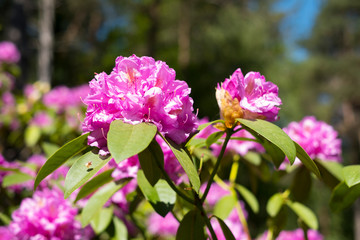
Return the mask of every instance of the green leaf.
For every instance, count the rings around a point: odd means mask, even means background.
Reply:
[[[278,169],[286,157],[282,150],[272,143],[265,139],[263,139],[263,143],[262,144],[265,149],[267,154],[270,158],[270,159]]]
[[[69,197],[71,193],[77,189],[89,180],[93,176],[104,166],[111,160],[111,157],[106,158],[108,159],[103,160],[96,154],[91,153],[93,152],[88,152],[80,158],[76,160],[76,161],[69,170],[66,176],[64,185],[65,189],[64,197],[67,198]]]
[[[94,217],[91,221],[90,223],[92,228],[95,232],[97,235],[101,233],[107,228],[111,221],[113,216],[113,212],[114,210],[113,206],[111,206],[107,208],[102,208]]]
[[[164,217],[173,209],[176,199],[176,194],[167,183],[164,179],[160,179],[154,187],[149,183],[144,174],[143,170],[139,170],[137,174],[137,178],[138,184],[145,197],[149,202],[158,214]]]
[[[330,208],[334,211],[340,211],[352,205],[360,196],[360,184],[353,185],[353,186],[349,188],[345,182],[341,182],[333,189],[330,201]]]
[[[219,223],[224,235],[226,240],[235,240],[235,238],[231,231],[226,224],[222,219],[216,216],[212,216],[215,217],[218,221]]]
[[[25,130],[24,137],[25,142],[27,146],[32,147],[37,143],[41,136],[41,129],[37,126],[33,125],[29,125]]]
[[[252,164],[256,166],[260,166],[261,162],[261,158],[260,154],[252,151],[249,151],[243,156],[245,160]]]
[[[220,120],[217,120],[210,122],[199,125],[198,129],[196,130],[200,131],[211,125],[215,124],[216,123],[224,123],[224,120],[218,119]]]
[[[221,132],[216,132],[211,134],[206,140],[205,143],[206,143],[206,147],[209,148],[212,144],[217,142],[221,137],[222,136],[224,135],[224,132],[220,131]]]
[[[164,165],[164,156],[162,150],[160,146],[156,141],[157,140],[153,140],[147,148],[143,151],[138,154],[139,161],[142,168],[147,179],[152,186],[154,186],[160,178],[162,176],[162,172],[158,166],[159,163],[163,169]]]
[[[127,228],[123,222],[119,219],[119,218],[115,217],[113,219],[115,230],[115,236],[111,239],[114,240],[127,240],[128,238],[128,233]]]
[[[107,137],[108,147],[111,154],[117,163],[119,163],[124,160],[128,158],[137,154],[145,149],[151,142],[155,136],[157,129],[155,125],[147,123],[141,123],[134,125],[122,122],[121,120],[116,120],[111,123],[109,131]]]
[[[296,170],[296,173],[294,178],[293,179],[291,189],[291,193],[296,201],[300,201],[301,202],[307,199],[309,195],[311,190],[312,180],[310,173],[304,166],[298,166]]]
[[[0,214],[0,219],[4,226],[5,225],[9,225],[11,222],[11,218],[3,213],[1,211]]]
[[[20,173],[21,171],[17,168],[12,168],[4,167],[0,165],[0,171],[11,172],[16,172]]]
[[[266,207],[267,212],[271,217],[275,217],[278,214],[284,203],[284,201],[283,197],[281,193],[277,193],[273,195],[269,200]]]
[[[69,159],[74,156],[78,154],[86,149],[90,149],[92,148],[87,145],[87,138],[89,134],[89,133],[82,135],[75,139],[67,143],[54,153],[45,163],[41,168],[38,173],[35,180],[34,186],[34,190],[35,190],[41,181],[62,165]]]
[[[294,202],[288,201],[286,203],[307,226],[313,229],[317,230],[318,228],[318,223],[316,215],[315,215],[311,209],[302,204],[298,202]]]
[[[348,186],[349,187],[351,187],[355,185],[360,183],[360,165],[351,165],[343,168],[343,174],[345,182]]]
[[[102,186],[109,182],[113,180],[113,179],[111,176],[112,173],[114,169],[110,169],[103,172],[96,176],[85,184],[81,188],[75,200],[75,202],[79,200],[88,196]]]
[[[306,152],[299,144],[294,141],[294,142],[296,149],[296,155],[304,165],[307,169],[314,173],[318,178],[321,178],[320,172],[317,166],[314,162],[309,156]]]
[[[7,175],[3,178],[2,186],[5,187],[7,187],[19,184],[26,182],[30,180],[33,180],[33,176],[30,175],[25,173],[19,172],[17,173],[15,173]]]
[[[221,198],[216,204],[213,211],[214,215],[215,215],[224,220],[226,219],[234,208],[237,202],[237,201],[236,197],[231,194],[232,195],[227,195]]]
[[[207,146],[206,145],[206,139],[204,138],[196,138],[195,137],[191,138],[186,144],[186,147],[191,148],[191,147],[195,148],[199,148]]]
[[[81,215],[81,219],[82,227],[85,227],[96,215],[102,208],[104,205],[112,195],[124,186],[127,182],[118,185],[114,182],[110,182],[100,189],[90,198],[82,211]]]
[[[42,145],[42,147],[45,153],[46,157],[49,157],[55,153],[59,148],[60,147],[56,145],[51,143],[45,142]]]
[[[200,184],[200,180],[196,169],[192,161],[189,156],[184,149],[180,147],[175,144],[171,144],[161,135],[160,135],[168,145],[183,168],[187,175],[192,185],[194,190],[198,193],[199,192]]]
[[[267,140],[279,148],[288,158],[291,163],[295,162],[296,152],[296,147],[291,139],[282,129],[275,125],[267,121],[262,120],[258,119],[254,121],[245,119],[236,119],[241,123],[243,127],[250,129],[254,131]]]
[[[238,184],[236,184],[235,187],[246,202],[250,207],[254,213],[258,213],[259,209],[259,204],[256,198],[253,193],[243,186]]]
[[[200,212],[196,209],[188,212],[184,217],[180,223],[180,225],[177,231],[176,238],[176,240],[205,240],[204,228],[205,224]]]
[[[324,181],[330,188],[334,188],[337,185],[342,181],[344,180],[342,172],[342,165],[336,162],[323,161],[315,158],[315,162],[319,169],[322,177],[322,181]]]

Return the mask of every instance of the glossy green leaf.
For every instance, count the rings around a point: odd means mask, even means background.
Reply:
[[[231,231],[226,224],[222,219],[216,216],[212,216],[215,217],[218,221],[219,223],[224,235],[226,240],[235,240],[235,238]]]
[[[89,134],[89,133],[82,135],[67,143],[54,153],[45,163],[41,168],[38,173],[36,177],[34,185],[34,190],[38,186],[41,181],[62,165],[69,159],[74,156],[78,154],[86,149],[90,149],[92,148],[87,145],[87,138]]]
[[[139,153],[145,149],[151,142],[154,138],[157,131],[157,127],[155,125],[147,123],[141,123],[134,125],[126,123],[120,120],[115,120],[110,124],[110,128],[107,137],[108,148],[112,156],[118,164],[119,163],[126,159]]]
[[[17,173],[14,173],[7,175],[3,178],[2,185],[3,187],[7,187],[19,184],[26,182],[30,180],[33,180],[33,176],[30,175],[25,173],[19,172],[15,172]]]
[[[360,183],[360,165],[351,165],[343,168],[343,174],[345,182],[348,186],[349,187],[351,187],[355,185]]]
[[[252,151],[249,151],[243,156],[245,160],[252,164],[256,166],[260,166],[261,162],[261,158],[260,154]]]
[[[205,224],[200,212],[196,209],[188,212],[181,221],[176,235],[176,240],[205,240],[204,228]]]
[[[139,170],[137,174],[137,178],[138,184],[145,197],[149,202],[157,213],[164,217],[173,209],[176,199],[176,194],[167,183],[165,180],[161,179],[158,181],[154,187],[149,183],[144,174],[143,170]]]
[[[111,221],[113,216],[113,212],[114,210],[113,206],[111,206],[107,208],[102,208],[93,218],[90,223],[92,228],[95,232],[96,234],[100,234],[101,233],[107,228]]]
[[[241,123],[243,127],[248,128],[254,131],[267,140],[278,147],[288,158],[291,163],[295,162],[296,154],[296,147],[291,139],[282,129],[275,125],[267,121],[258,119],[254,121],[245,119],[236,119]]]
[[[37,126],[33,125],[29,125],[25,130],[24,137],[25,142],[27,146],[32,147],[38,142],[41,136],[41,129]]]
[[[213,144],[217,142],[224,134],[224,132],[216,132],[214,133],[213,133],[206,139],[205,144],[206,142],[206,147],[208,148]]]
[[[164,166],[164,156],[161,148],[159,144],[154,140],[153,140],[146,149],[138,154],[139,161],[142,168],[147,179],[152,186],[154,186],[158,181],[162,175],[162,173],[158,165],[161,165],[162,169]]]
[[[206,145],[206,139],[204,138],[192,138],[191,140],[186,143],[186,147],[191,148],[191,147],[195,148],[199,148],[207,146]]]
[[[114,182],[110,182],[97,191],[88,201],[81,213],[81,222],[83,227],[85,227],[96,215],[102,208],[104,205],[112,195],[124,186],[127,182],[118,185]]]
[[[215,215],[224,220],[229,216],[230,212],[234,209],[237,202],[237,201],[236,197],[231,194],[232,195],[227,195],[223,197],[219,196],[220,199],[216,204],[213,211],[214,215]]]
[[[287,201],[287,205],[291,208],[300,219],[309,227],[316,230],[318,229],[318,221],[316,216],[311,209],[302,204],[298,202],[295,202]]]
[[[307,169],[314,173],[318,178],[321,178],[320,172],[316,164],[315,163],[309,156],[306,152],[299,144],[294,141],[294,142],[296,149],[296,155],[304,165]]]
[[[283,197],[281,193],[277,193],[273,195],[269,200],[266,207],[267,212],[271,217],[275,217],[278,214],[284,203],[284,201]]]
[[[245,201],[250,207],[254,213],[258,213],[259,209],[259,204],[256,197],[255,197],[253,193],[243,186],[238,184],[236,184],[235,187],[237,191],[238,191]]]
[[[333,189],[330,201],[330,208],[334,211],[340,211],[352,205],[360,196],[360,184],[353,185],[352,187],[348,187],[346,183],[345,182],[341,182]]]
[[[111,157],[109,157],[105,160],[101,159],[98,155],[91,152],[88,152],[78,159],[76,161],[71,167],[68,172],[66,176],[64,185],[65,189],[64,197],[66,198],[70,196],[70,194],[84,184],[100,170],[104,166],[110,161]]]
[[[263,143],[262,144],[266,151],[267,156],[271,158],[270,159],[274,164],[277,167],[275,168],[279,168],[285,158],[285,155],[282,150],[272,143],[265,139],[263,139]]]
[[[344,180],[342,170],[343,166],[340,164],[336,162],[323,161],[315,158],[315,162],[318,167],[319,170],[323,181],[331,188],[333,188],[337,185],[342,181]]]
[[[115,217],[113,219],[115,230],[115,236],[111,239],[114,240],[127,240],[128,238],[128,233],[127,228],[123,222],[119,219],[119,218]]]
[[[198,193],[199,192],[200,184],[200,180],[196,169],[192,161],[189,156],[184,149],[176,145],[177,144],[169,143],[161,134],[161,136],[171,149],[177,159],[183,168],[187,175],[192,185],[194,190]]]
[[[79,200],[88,196],[94,192],[102,186],[109,182],[113,180],[112,176],[111,175],[113,171],[113,169],[109,169],[99,174],[82,186],[75,200],[75,202]]]

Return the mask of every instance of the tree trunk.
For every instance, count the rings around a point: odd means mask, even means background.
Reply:
[[[54,35],[53,31],[55,8],[55,0],[39,0],[39,38],[38,61],[38,75],[40,81],[50,84],[51,83],[52,65],[53,50],[54,40]]]

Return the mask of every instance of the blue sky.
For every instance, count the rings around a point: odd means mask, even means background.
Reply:
[[[306,59],[308,55],[306,49],[299,47],[296,42],[299,40],[304,39],[310,36],[312,28],[315,22],[317,16],[321,8],[323,0],[278,0],[273,6],[273,10],[277,12],[282,12],[286,14],[286,15],[281,25],[281,31],[285,41],[287,47],[290,51],[290,56],[293,60],[297,61],[301,61]]]

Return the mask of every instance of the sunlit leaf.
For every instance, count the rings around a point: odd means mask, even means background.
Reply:
[[[291,163],[293,163],[295,159],[296,155],[296,147],[291,139],[282,129],[275,125],[267,121],[258,119],[257,120],[237,119],[241,123],[244,128],[253,130],[258,134],[279,148],[288,158]]]
[[[288,201],[286,203],[307,226],[313,229],[317,230],[318,228],[318,221],[316,216],[311,209],[302,204],[298,202],[294,202]]]
[[[64,197],[66,198],[70,196],[70,194],[84,184],[93,176],[104,166],[111,160],[111,156],[104,160],[100,158],[97,154],[93,154],[91,151],[85,154],[74,163],[69,170],[66,176],[64,185],[65,189]]]
[[[33,125],[29,125],[25,130],[24,137],[25,142],[27,146],[32,147],[37,143],[41,136],[41,129],[37,126]]]
[[[97,191],[88,201],[82,211],[81,216],[81,222],[83,227],[85,227],[92,220],[114,193],[121,189],[127,182],[121,184],[117,184],[114,182],[110,182]]]
[[[33,180],[33,176],[30,175],[25,173],[20,172],[16,172],[5,176],[2,181],[2,185],[3,187],[7,187],[19,184],[26,182],[30,180]]]
[[[100,234],[101,233],[107,228],[111,221],[113,216],[113,206],[111,206],[107,208],[102,208],[93,218],[90,223],[92,228],[95,232],[96,234]]]
[[[242,196],[245,201],[250,207],[254,213],[258,213],[259,209],[259,204],[256,198],[253,193],[243,186],[238,184],[236,184],[235,187],[239,192],[241,196]]]
[[[278,214],[284,203],[284,201],[283,197],[281,193],[277,193],[273,195],[269,200],[266,207],[267,212],[271,217],[275,217]]]
[[[237,202],[237,201],[236,197],[231,194],[232,195],[227,195],[223,197],[219,196],[220,199],[219,200],[216,204],[213,211],[214,215],[215,215],[224,220],[228,217],[232,210],[234,209]]]
[[[330,201],[330,206],[333,211],[340,211],[352,205],[360,196],[360,184],[353,185],[352,187],[348,187],[346,183],[345,182],[341,182],[333,189]]]
[[[213,144],[217,142],[221,137],[222,136],[224,135],[224,132],[217,132],[213,133],[207,138],[205,142],[208,149],[212,144]]]
[[[294,143],[296,147],[296,155],[304,165],[307,169],[314,173],[318,178],[321,178],[320,172],[317,166],[314,162],[309,156],[306,152],[299,144],[294,141]]]
[[[89,133],[82,135],[75,139],[67,143],[54,153],[45,163],[41,168],[38,173],[36,177],[34,185],[34,190],[38,186],[41,181],[62,165],[69,159],[74,156],[78,154],[86,149],[91,149],[87,144],[87,138],[89,134]]]
[[[352,165],[348,166],[345,166],[343,169],[343,174],[345,182],[349,187],[351,187],[355,185],[360,183],[360,165]]]
[[[147,123],[141,123],[134,125],[126,123],[120,120],[116,120],[111,123],[109,131],[107,135],[107,141],[109,150],[112,156],[118,164],[119,163],[126,159],[139,153],[145,149],[151,142],[154,138],[157,131],[157,127],[155,125]]]
[[[192,185],[194,190],[198,193],[199,192],[200,184],[200,180],[196,169],[192,161],[189,156],[184,149],[179,146],[168,141],[162,136],[161,136],[171,149],[177,159],[183,168],[187,175]]]
[[[79,191],[75,200],[75,202],[79,200],[88,196],[102,186],[109,182],[113,180],[112,176],[111,175],[113,171],[113,169],[110,169],[103,172],[96,176],[81,187],[80,191]]]
[[[114,240],[127,240],[128,238],[128,233],[127,228],[123,222],[119,219],[119,218],[115,217],[113,219],[115,230],[115,236],[111,239]]]

